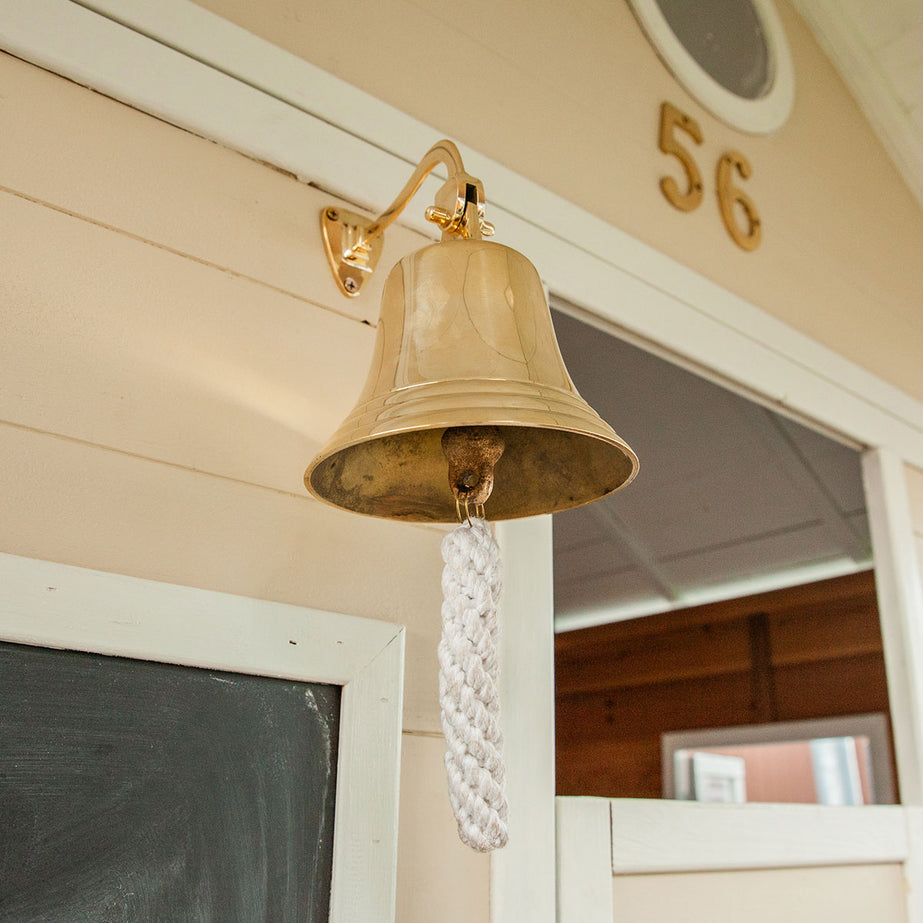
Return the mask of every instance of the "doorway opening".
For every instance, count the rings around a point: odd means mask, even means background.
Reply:
[[[839,441],[583,321],[575,308],[558,303],[552,313],[562,355],[580,393],[638,453],[642,469],[633,485],[608,499],[554,516],[557,794],[617,797],[676,797],[664,742],[669,736],[709,733],[710,749],[733,748],[736,738],[721,739],[720,729],[770,729],[803,722],[877,715],[886,730],[874,753],[864,742],[855,749],[865,779],[875,757],[878,774],[895,777],[887,687],[859,447]],[[729,777],[744,770],[742,754],[726,752],[727,792],[745,791]],[[858,788],[873,802],[896,789],[884,779]],[[695,797],[691,752],[684,769],[685,797]],[[803,748],[774,750],[774,759],[803,759]],[[718,782],[702,773],[700,789],[714,792]],[[814,745],[819,760],[833,746]]]

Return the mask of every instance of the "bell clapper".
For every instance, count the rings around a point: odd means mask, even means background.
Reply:
[[[483,519],[485,504],[492,492],[494,481],[494,468],[505,450],[505,442],[499,428],[494,426],[473,426],[469,427],[454,427],[446,429],[442,437],[442,449],[448,461],[448,480],[456,501],[456,509],[462,522],[461,510],[463,506],[465,522],[470,519],[470,510]]]

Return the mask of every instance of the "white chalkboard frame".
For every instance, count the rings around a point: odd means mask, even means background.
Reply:
[[[81,651],[342,686],[330,923],[353,923],[357,920],[394,921],[404,647],[404,627],[385,622],[170,584],[0,553],[0,640],[38,646]]]

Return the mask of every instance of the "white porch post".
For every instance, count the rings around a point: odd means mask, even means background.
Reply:
[[[921,586],[903,460],[889,449],[876,448],[866,451],[862,459],[869,521],[873,546],[877,590],[901,800],[904,805],[923,806],[923,590]]]
[[[504,585],[501,614],[501,704],[510,816],[508,845],[491,856],[491,923],[555,923],[555,800],[553,587],[552,580],[552,520],[551,515],[498,523],[495,531],[502,552]]]

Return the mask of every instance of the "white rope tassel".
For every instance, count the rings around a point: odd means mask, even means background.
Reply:
[[[447,747],[445,759],[450,797],[461,840],[476,851],[484,852],[503,847],[508,841],[508,808],[504,790],[505,769],[502,758],[502,735],[499,723],[498,667],[497,655],[498,623],[497,614],[501,589],[500,553],[487,521],[474,517],[444,537],[441,548],[445,566],[442,579],[444,598],[442,609],[443,632],[439,647],[441,720]]]

